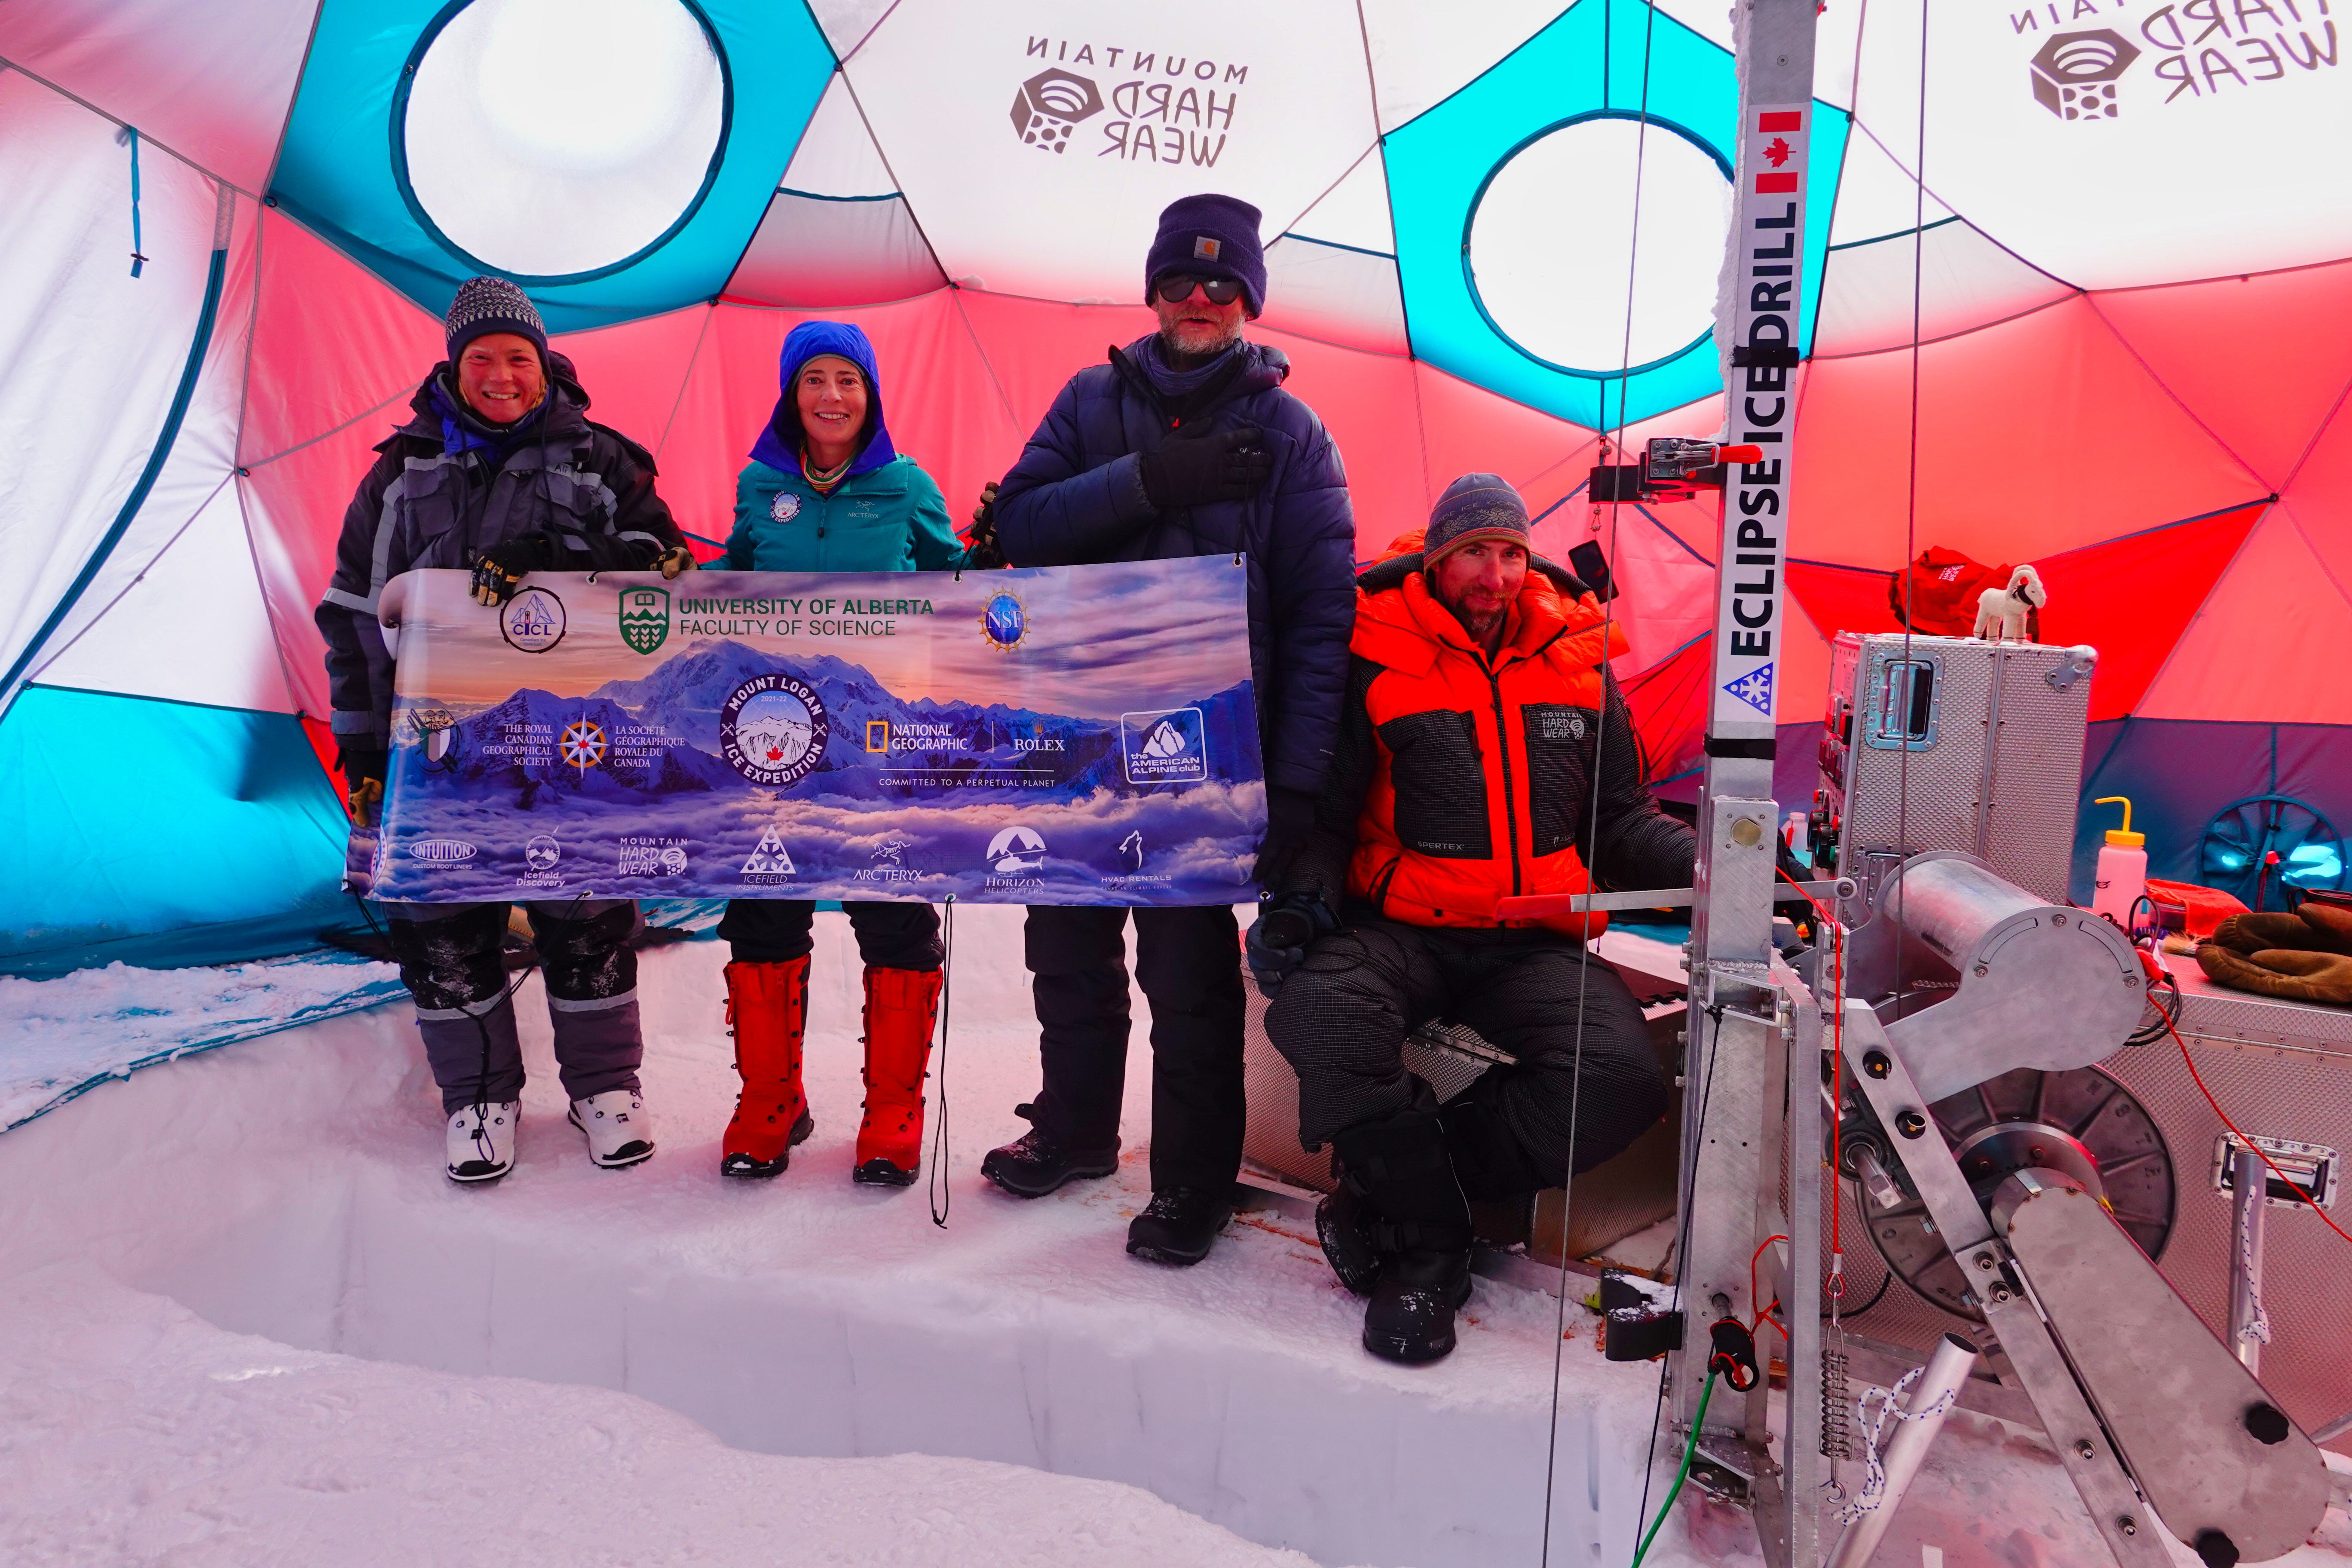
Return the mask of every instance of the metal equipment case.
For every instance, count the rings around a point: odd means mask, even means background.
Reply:
[[[1866,907],[1887,872],[1909,854],[1952,849],[1980,857],[1999,876],[2051,902],[2064,903],[2075,828],[2095,649],[1940,637],[1843,633],[1834,640],[1814,819],[1816,835],[1828,826],[1837,845],[1836,871],[1857,879]]]

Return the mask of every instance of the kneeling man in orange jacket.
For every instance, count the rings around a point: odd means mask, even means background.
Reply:
[[[1574,576],[1533,553],[1525,502],[1499,477],[1472,473],[1448,486],[1424,531],[1406,534],[1361,575],[1341,730],[1313,836],[1248,937],[1250,964],[1269,997],[1268,1036],[1298,1074],[1302,1142],[1335,1147],[1343,1181],[1317,1214],[1321,1243],[1343,1285],[1368,1297],[1364,1345],[1391,1361],[1431,1362],[1454,1348],[1454,1315],[1469,1295],[1470,1200],[1514,1201],[1605,1160],[1660,1119],[1669,1103],[1639,1004],[1606,963],[1584,962],[1580,944],[1605,926],[1603,915],[1501,921],[1496,905],[1513,896],[1691,885],[1695,837],[1656,807],[1624,700],[1607,666],[1623,637]],[[1400,1054],[1411,1029],[1439,1016],[1464,1024],[1512,1057],[1443,1108]]]

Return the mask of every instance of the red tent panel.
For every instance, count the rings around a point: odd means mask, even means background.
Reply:
[[[2280,723],[2352,724],[2352,685],[2344,673],[2348,650],[2352,650],[2352,605],[2314,551],[2290,506],[2270,508],[2152,682],[2138,711],[2144,717],[2203,720],[2252,720]]]

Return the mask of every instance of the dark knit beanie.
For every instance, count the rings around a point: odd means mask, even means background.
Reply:
[[[494,333],[512,333],[528,339],[544,356],[548,348],[543,320],[522,289],[506,279],[479,275],[460,285],[445,321],[448,360],[455,364],[468,343],[479,337]]]
[[[1501,539],[1531,548],[1531,522],[1522,497],[1505,480],[1492,473],[1469,473],[1451,482],[1435,504],[1425,531],[1423,549],[1424,567],[1433,567],[1452,552],[1474,541]]]
[[[1164,208],[1147,261],[1146,300],[1150,301],[1160,278],[1179,271],[1206,278],[1230,279],[1241,284],[1250,317],[1262,314],[1267,275],[1259,237],[1260,209],[1233,196],[1206,194],[1180,198]]]

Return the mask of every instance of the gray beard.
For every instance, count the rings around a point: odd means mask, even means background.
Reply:
[[[1171,367],[1180,370],[1195,369],[1212,361],[1239,342],[1242,336],[1242,322],[1236,321],[1230,331],[1204,350],[1189,351],[1180,347],[1172,331],[1163,328],[1160,334],[1163,353]]]

